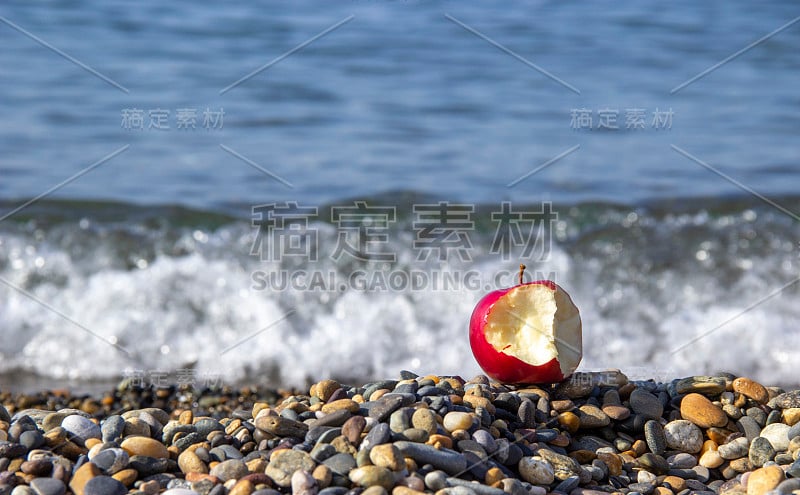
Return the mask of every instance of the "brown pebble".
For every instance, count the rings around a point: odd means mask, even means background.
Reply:
[[[312,477],[316,480],[318,484],[321,489],[327,488],[331,483],[333,474],[330,468],[327,465],[321,464],[314,469],[312,473]]]
[[[569,436],[562,434],[560,434],[555,437],[555,439],[550,442],[549,443],[555,446],[562,447],[566,447],[570,444],[570,440]]]
[[[396,485],[392,490],[392,495],[425,495],[425,491],[420,491],[401,485]]]
[[[323,405],[321,409],[322,413],[327,414],[340,410],[346,410],[352,413],[358,413],[360,409],[359,404],[352,400],[348,398],[343,398]]]
[[[763,495],[775,489],[785,478],[783,470],[778,466],[774,466],[762,467],[752,472],[749,477],[747,484],[747,495]]]
[[[499,482],[506,477],[505,473],[497,467],[493,467],[488,469],[485,476],[484,481],[485,485],[493,485]]]
[[[794,426],[796,423],[800,422],[800,408],[789,408],[782,411],[782,421],[790,426]]]
[[[95,465],[89,462],[86,462],[77,469],[69,484],[70,489],[77,495],[83,495],[85,484],[91,479],[101,474],[99,468]]]
[[[706,434],[708,438],[717,444],[721,445],[728,442],[732,432],[718,428],[714,428],[710,428],[706,430]]]
[[[677,493],[684,490],[686,488],[686,484],[685,480],[677,476],[666,476],[662,482],[662,483],[670,485],[671,490]]]
[[[190,410],[185,410],[180,413],[179,418],[179,420],[178,418],[179,423],[185,425],[189,425],[193,423],[193,412]]]
[[[581,423],[579,417],[575,414],[571,412],[561,412],[557,418],[559,423],[564,429],[573,434],[577,432],[580,427]]]
[[[759,383],[744,377],[740,377],[732,381],[733,392],[734,391],[739,393],[761,404],[767,403],[769,395],[765,387]]]
[[[220,480],[215,476],[209,474],[199,473],[190,472],[185,475],[185,479],[190,482],[196,482],[204,480],[208,480],[214,483],[218,483]]]
[[[569,399],[562,400],[555,400],[551,401],[550,405],[552,409],[559,413],[575,409],[575,405],[573,401]]]
[[[577,461],[581,464],[588,464],[592,462],[597,456],[594,451],[581,449],[569,453],[569,457],[571,457]]]
[[[369,457],[370,461],[376,466],[384,467],[394,471],[401,471],[405,466],[404,457],[398,448],[392,444],[386,444],[376,445],[370,450]]]
[[[484,397],[480,397],[472,395],[465,395],[463,398],[464,403],[470,405],[473,409],[477,409],[478,407],[482,407],[487,410],[490,414],[496,414],[496,407],[492,404],[490,399]]]
[[[719,427],[723,427],[728,424],[728,420],[727,416],[723,410],[712,403],[709,399],[702,395],[697,393],[689,393],[681,400],[680,409],[682,418],[687,420],[702,428]]]
[[[742,457],[742,458],[731,460],[729,464],[730,468],[739,473],[743,473],[747,472],[752,471],[754,467],[748,457]]]
[[[318,398],[324,402],[326,402],[337,389],[341,388],[340,384],[334,380],[328,379],[319,382],[312,386],[310,395]]]
[[[361,435],[366,426],[366,419],[362,416],[358,415],[350,418],[342,425],[342,434],[349,442],[355,446],[359,445],[361,441]]]
[[[612,419],[619,421],[624,420],[630,417],[631,411],[626,407],[619,405],[606,405],[602,407],[602,411],[608,416]]]
[[[23,462],[20,466],[20,470],[24,473],[36,476],[49,476],[53,469],[53,465],[51,461],[44,459],[37,459]]]
[[[186,450],[180,454],[177,461],[179,467],[184,474],[193,473],[200,473],[205,474],[209,473],[208,468],[202,460],[196,455],[194,451]]]
[[[440,446],[436,448],[442,448],[452,449],[453,447],[452,439],[447,436],[438,434],[431,435],[426,442],[427,444],[436,446],[438,445]]]
[[[238,481],[228,493],[228,495],[250,495],[255,489],[253,483],[249,480],[242,479]]]
[[[95,438],[88,438],[84,443],[84,445],[86,449],[90,449],[95,446],[100,444],[103,442],[99,439]]]
[[[134,469],[125,469],[113,474],[112,477],[127,487],[131,487],[136,480],[138,476],[138,472]]]
[[[160,492],[160,483],[156,480],[149,480],[151,481],[143,482],[140,486],[139,484],[139,489],[146,494],[150,495],[154,495]]]
[[[610,475],[614,476],[618,476],[622,473],[622,469],[623,463],[619,456],[615,454],[606,452],[601,452],[597,454],[597,458],[603,462],[608,468]]]
[[[134,436],[132,437],[127,437],[121,442],[120,447],[130,455],[142,455],[157,458],[169,458],[169,453],[166,446],[157,440],[148,437],[138,436]]]
[[[245,463],[250,473],[263,473],[268,465],[267,461],[261,458],[255,458]]]

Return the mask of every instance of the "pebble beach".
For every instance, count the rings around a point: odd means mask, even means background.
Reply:
[[[182,387],[144,388],[122,383],[115,390],[95,396],[75,396],[64,390],[18,394],[0,393],[0,495],[112,495],[116,494],[223,495],[415,495],[428,492],[439,495],[598,495],[607,493],[652,495],[800,493],[800,390],[786,390],[730,374],[685,377],[667,382],[631,381],[619,370],[575,373],[566,383],[548,386],[510,386],[492,382],[486,377],[421,376],[403,371],[398,377],[354,386],[327,379],[313,384],[309,390],[269,390],[256,388],[197,390]]]

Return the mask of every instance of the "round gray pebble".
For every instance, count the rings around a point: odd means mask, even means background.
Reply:
[[[72,415],[65,417],[60,426],[69,433],[73,438],[77,440],[82,447],[87,439],[93,438],[100,439],[102,434],[101,429],[99,426],[90,420],[80,415]]]
[[[119,481],[109,476],[98,476],[89,480],[86,484],[83,491],[84,495],[126,495],[128,492],[127,488]]]
[[[63,495],[66,491],[66,487],[62,481],[51,478],[36,478],[31,481],[30,486],[36,495]]]

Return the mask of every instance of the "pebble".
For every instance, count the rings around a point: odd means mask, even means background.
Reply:
[[[109,476],[96,476],[88,481],[84,487],[83,492],[84,495],[126,495],[128,492],[127,488],[119,481]]]
[[[323,461],[323,465],[327,466],[332,472],[340,475],[347,476],[351,470],[358,466],[356,459],[352,455],[345,453],[336,453]],[[372,452],[364,450],[363,452],[368,454]]]
[[[436,419],[436,414],[429,409],[420,408],[415,411],[412,416],[412,424],[414,428],[418,428],[426,431],[430,434],[436,434],[439,425]]]
[[[80,415],[69,415],[62,420],[60,425],[78,445],[83,446],[87,440],[94,438],[100,439],[102,435],[100,426],[90,420]]]
[[[278,416],[261,415],[255,419],[255,427],[259,429],[277,436],[286,437],[304,438],[308,430],[308,425],[301,422]]]
[[[787,470],[787,474],[788,474],[794,478],[800,478],[800,460],[796,460],[791,464]]]
[[[586,404],[578,407],[578,416],[580,420],[580,427],[588,429],[593,428],[601,428],[609,425],[611,420],[607,414],[598,407],[590,404]]]
[[[663,407],[658,398],[642,388],[637,388],[631,393],[629,401],[631,409],[637,414],[647,419],[660,419],[663,413]]]
[[[127,467],[129,460],[129,456],[127,452],[120,448],[110,448],[101,451],[91,458],[91,462],[98,466],[105,474],[111,475]]]
[[[747,483],[747,495],[764,495],[768,492],[774,489],[785,479],[783,471],[779,466],[769,466],[760,468],[750,473]]]
[[[670,422],[665,425],[663,432],[666,442],[668,448],[679,451],[692,454],[700,452],[703,442],[703,433],[700,428],[691,422],[686,420],[676,420]]]
[[[751,443],[749,449],[748,457],[753,466],[758,467],[762,467],[766,462],[770,461],[774,458],[776,453],[770,441],[764,437],[756,437]]]
[[[382,445],[377,445],[370,450],[369,456],[370,460],[374,465],[387,468],[393,471],[399,471],[405,467],[403,455],[395,445],[391,444],[384,444]]]
[[[733,390],[759,403],[763,404],[767,402],[769,397],[767,389],[759,383],[745,377],[740,377],[733,380],[732,385]]]
[[[442,470],[449,474],[453,474],[462,472],[467,468],[467,463],[464,457],[456,452],[443,449],[439,450],[431,446],[404,441],[394,442],[394,444],[401,452],[405,457],[409,457],[422,464],[431,464],[434,468]]]
[[[749,416],[744,416],[737,421],[737,427],[745,434],[746,438],[751,441],[760,435],[761,430],[761,426],[756,422],[756,420]]]
[[[304,470],[310,472],[315,468],[316,464],[308,453],[297,450],[285,449],[273,453],[265,472],[276,484],[282,487],[289,487],[291,484],[291,477],[294,472],[298,470]]]
[[[672,468],[685,469],[691,469],[697,465],[697,458],[693,455],[686,453],[679,453],[666,459]]]
[[[310,473],[302,470],[297,470],[292,476],[291,481],[292,495],[316,495],[318,492],[316,480],[312,476]],[[232,492],[228,494],[231,495]]]
[[[782,411],[782,422],[790,426],[793,426],[799,422],[800,422],[800,408],[789,408]]]
[[[122,403],[125,392],[109,396],[84,411],[76,408],[94,399],[53,396],[46,405],[59,404],[51,412],[35,401],[14,409],[14,418],[4,421],[0,410],[0,495],[37,495],[44,484],[69,482],[68,492],[83,495],[89,482],[138,495],[167,492],[205,495],[277,495],[291,491],[295,495],[421,495],[423,491],[440,495],[596,495],[610,493],[669,495],[736,495],[769,491],[786,494],[800,486],[800,393],[764,386],[747,378],[729,375],[689,377],[662,384],[651,381],[628,382],[621,373],[583,373],[559,386],[503,386],[481,376],[467,382],[457,378],[402,374],[402,380],[386,380],[355,387],[332,380],[315,383],[306,395],[284,391],[260,398],[251,391],[202,392],[161,390],[139,391],[142,400]],[[172,409],[141,408],[152,403]],[[122,409],[123,415],[103,416]]]
[[[366,419],[362,416],[353,416],[346,421],[342,426],[342,433],[349,442],[356,446],[360,444],[362,434],[366,427]]]
[[[678,380],[675,384],[675,390],[677,395],[696,393],[707,395],[718,395],[724,392],[726,388],[726,381],[723,377],[701,376],[693,376]]]
[[[706,397],[697,393],[690,393],[681,400],[680,407],[680,412],[682,417],[687,420],[702,428],[717,427],[722,427],[728,424],[728,419],[723,410],[715,405]]]
[[[206,465],[194,451],[188,450],[184,450],[178,457],[178,466],[184,474],[193,473],[208,474],[208,469]]]
[[[581,472],[581,467],[579,463],[573,459],[565,455],[559,454],[548,449],[541,449],[536,453],[553,466],[555,478],[563,481],[573,475],[580,474]]]
[[[391,470],[384,467],[376,466],[364,466],[351,471],[348,478],[354,483],[362,487],[366,487],[379,486],[388,491],[392,489],[394,485],[394,476]]]
[[[152,438],[141,436],[134,436],[132,437],[127,437],[121,442],[120,447],[124,450],[131,456],[138,455],[156,458],[169,458],[169,452],[164,444]]]
[[[781,482],[776,488],[777,493],[781,495],[787,495],[793,493],[791,492],[800,491],[800,479],[796,478],[789,478]]]
[[[749,443],[746,437],[740,437],[718,447],[718,452],[721,457],[728,460],[737,459],[748,455],[749,451]]]
[[[236,480],[248,474],[248,469],[243,461],[236,459],[231,459],[219,463],[210,470],[209,474],[223,481],[224,482],[230,480]]]
[[[776,452],[787,451],[789,443],[789,438],[788,436],[790,428],[788,425],[781,423],[772,423],[763,428],[760,434],[761,437],[765,438],[769,441]]]
[[[652,453],[645,453],[638,458],[639,464],[653,473],[658,475],[665,474],[669,471],[669,465],[663,457]]]
[[[472,427],[474,416],[465,412],[448,412],[443,419],[443,426],[449,433],[457,430],[466,430]]]
[[[100,470],[94,463],[86,462],[76,470],[69,483],[70,488],[76,495],[81,495],[87,482],[91,479],[101,474]]]
[[[653,454],[663,455],[665,452],[668,444],[665,435],[664,429],[658,421],[654,420],[648,420],[644,426],[644,434],[648,447]]]
[[[50,478],[36,478],[31,481],[30,486],[33,491],[36,495],[63,495],[66,491],[66,487],[61,480]]]
[[[378,400],[369,410],[369,416],[380,422],[385,421],[392,413],[403,405],[404,398],[400,396],[391,396],[389,397],[384,397]]]
[[[544,460],[538,460],[532,457],[523,457],[519,462],[518,469],[521,476],[524,480],[532,484],[547,485],[551,484],[555,479],[555,474],[553,466],[548,462]]]
[[[768,405],[774,409],[781,409],[800,408],[800,390],[794,390],[780,394],[768,402]]]

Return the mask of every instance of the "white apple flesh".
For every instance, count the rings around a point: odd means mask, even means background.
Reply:
[[[560,286],[550,281],[535,281],[491,292],[479,301],[473,312],[470,323],[470,344],[477,362],[489,377],[504,383],[553,383],[563,381],[576,370],[582,357],[582,330],[579,312],[569,296]]]

